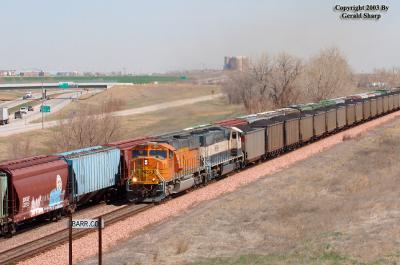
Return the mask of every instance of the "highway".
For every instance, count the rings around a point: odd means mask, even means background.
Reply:
[[[0,90],[21,89],[41,89],[43,88],[48,89],[59,88],[60,83],[64,83],[65,82],[55,83],[45,83],[47,82],[41,83],[42,82],[38,83],[12,83],[6,84],[0,83]],[[88,83],[72,82],[75,83],[76,87],[81,89],[84,88],[104,88],[102,89],[108,88],[116,84],[118,84],[114,82],[107,82],[109,83],[97,82]],[[125,83],[117,83],[119,84],[123,84]]]
[[[7,101],[0,103],[0,107],[4,107],[11,108],[27,102],[34,100],[40,100],[42,96],[42,92],[38,93],[32,93],[32,98],[26,99],[18,98],[14,100],[8,101]],[[47,96],[53,96],[62,93],[64,93],[64,91],[60,92],[61,91],[48,91],[47,94]],[[75,92],[80,91],[82,90],[71,90],[67,92]]]
[[[22,119],[15,119],[13,114],[9,116],[10,120],[10,124],[0,126],[0,132],[6,132],[4,136],[11,135],[15,133],[19,133],[32,130],[33,129],[40,129],[42,125],[41,123],[33,123],[31,122],[42,118],[42,114],[40,111],[41,104],[34,107],[34,111],[28,111],[28,113],[24,115]],[[81,95],[81,91],[74,90],[67,93],[56,96],[52,99],[44,101],[46,105],[50,106],[51,110],[51,114],[57,112]],[[96,90],[91,90],[85,93],[99,93],[103,89],[94,89]],[[24,102],[20,102],[17,99],[17,103],[8,102],[10,106],[22,104]],[[48,114],[43,113],[44,117]],[[39,127],[35,126],[39,124]],[[50,121],[46,123],[51,123]]]

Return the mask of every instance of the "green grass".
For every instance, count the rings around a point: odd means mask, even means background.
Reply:
[[[354,265],[359,265],[363,264],[349,257],[338,254],[339,253],[328,251],[330,252],[325,252],[320,255],[312,256],[305,256],[297,254],[289,255],[245,255],[234,257],[218,258],[208,259],[196,262],[190,263],[187,265],[289,265],[293,264],[300,265],[337,265],[341,264]]]
[[[14,113],[20,109],[22,107],[26,107],[30,106],[34,107],[42,103],[39,101],[37,101],[33,100],[35,101],[31,101],[25,102],[23,103],[8,109],[10,116],[13,112]]]
[[[153,75],[155,76],[145,75],[140,75],[136,76],[102,76],[94,77],[88,76],[66,77],[8,77],[4,77],[0,78],[0,83],[21,83],[44,82],[106,82],[129,83],[134,83],[136,84],[158,82],[172,82],[177,81],[181,78],[177,76],[159,76]]]

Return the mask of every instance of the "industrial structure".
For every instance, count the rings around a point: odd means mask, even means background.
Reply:
[[[16,70],[0,70],[0,75],[1,77],[8,76],[16,76]]]
[[[231,70],[242,71],[240,72],[246,71],[249,67],[249,58],[245,56],[233,56],[231,57],[225,56],[224,61],[224,70]]]

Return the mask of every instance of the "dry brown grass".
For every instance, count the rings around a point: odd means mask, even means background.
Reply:
[[[52,131],[49,129],[43,129],[15,135],[4,137],[0,137],[0,161],[11,159],[18,157],[29,155],[46,154],[56,151],[49,146],[48,142],[51,136]],[[29,152],[25,153],[20,153],[16,156],[9,150],[13,148],[13,142],[15,141],[30,142],[30,148]]]
[[[344,134],[342,138],[342,141],[346,141],[354,139],[359,139],[365,134],[363,133],[357,133],[356,135],[348,134]]]
[[[228,106],[225,101],[221,99],[216,100],[178,107],[150,113],[123,117],[119,117],[118,121],[121,126],[117,140],[146,135],[153,135],[180,129],[198,124],[202,124],[235,116],[243,113],[243,109],[239,106]],[[38,130],[29,132],[7,137],[0,137],[0,160],[6,160],[14,157],[7,151],[10,147],[10,140],[16,137],[19,139],[31,139],[30,154],[49,154],[57,150],[52,139],[54,132],[58,128],[48,128],[50,129]]]
[[[218,93],[221,87],[212,85],[198,85],[187,83],[168,83],[157,85],[152,84],[140,85],[121,85],[115,86],[103,92],[94,95],[90,94],[90,95],[83,94],[79,100],[71,103],[65,107],[58,113],[51,114],[48,116],[48,120],[53,120],[60,119],[60,113],[70,113],[75,111],[80,108],[82,104],[93,106],[105,105],[111,99],[119,103],[119,110],[134,108],[176,100],[201,96],[213,94],[211,92]]]
[[[185,264],[195,260],[207,260],[193,264],[242,264],[389,264],[400,264],[400,247],[399,236],[400,202],[397,197],[400,192],[400,169],[399,165],[400,141],[400,121],[396,121],[374,130],[367,134],[346,141],[323,153],[298,163],[293,166],[225,196],[197,206],[183,215],[163,223],[115,248],[112,256],[106,261],[113,263],[125,258],[118,255],[119,251],[123,253],[135,247],[135,253],[129,255],[130,262],[140,261],[145,264],[151,263],[151,257],[145,256],[149,249],[159,249],[158,264]],[[190,247],[182,253],[177,253],[178,246],[183,243],[181,237],[170,235],[183,235],[190,240]],[[233,257],[225,259],[208,259],[215,257]]]
[[[0,90],[0,104],[2,100],[3,101],[7,101],[14,100],[18,98],[23,96],[26,92],[25,90]]]
[[[178,255],[186,252],[189,248],[189,242],[185,239],[179,239],[177,243],[176,250],[175,254]]]
[[[32,139],[30,138],[25,138],[21,136],[17,136],[11,138],[8,143],[7,150],[7,154],[11,157],[9,158],[16,159],[22,157],[26,157],[32,155],[33,152],[32,147]]]

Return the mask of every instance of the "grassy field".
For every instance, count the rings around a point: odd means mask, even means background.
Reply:
[[[106,82],[129,83],[142,84],[146,83],[159,82],[172,82],[176,81],[181,78],[177,76],[173,76],[141,75],[136,76],[102,76],[92,77],[88,76],[66,77],[0,77],[0,83],[25,83],[48,82]]]
[[[2,100],[3,101],[7,101],[14,100],[23,96],[26,92],[26,90],[0,90],[0,104]]]
[[[312,264],[331,265],[335,264],[360,265],[400,264],[399,228],[396,221],[400,217],[398,209],[400,205],[396,198],[399,191],[399,178],[400,122],[396,121],[385,126],[380,130],[376,129],[368,135],[349,140],[318,157],[314,157],[280,173],[268,177],[263,182],[269,185],[265,192],[269,206],[250,205],[254,198],[248,195],[252,192],[263,198],[262,183],[258,184],[260,188],[250,187],[241,193],[241,202],[237,201],[232,208],[226,204],[224,211],[236,216],[230,228],[242,226],[237,232],[244,239],[242,243],[245,247],[236,254],[227,246],[217,251],[224,256],[220,258],[207,258],[188,264],[192,265],[267,264],[289,265],[294,264],[305,265]],[[247,205],[246,216],[241,214],[238,210]],[[256,230],[262,238],[256,236],[252,239]],[[214,241],[210,238],[217,246],[220,240]],[[216,219],[225,217],[219,215]]]
[[[230,117],[236,116],[243,113],[242,107],[238,106],[233,106],[227,105],[225,101],[221,99],[217,100],[163,110],[146,114],[122,117],[118,118],[120,126],[119,132],[115,140],[120,140],[132,137],[147,135],[153,135],[165,132],[176,130],[195,125],[223,119]],[[22,146],[28,145],[27,155],[48,154],[55,151],[51,141],[54,128],[49,128],[20,134],[7,137],[0,137],[0,160],[12,159],[21,154],[15,154],[15,148],[12,143],[16,141],[20,142]]]
[[[228,106],[224,100],[220,99],[212,101],[197,103],[198,104],[184,106],[176,108],[172,108],[142,115],[133,116],[129,116],[121,119],[123,131],[121,139],[146,135],[153,135],[165,132],[168,132],[196,125],[203,124],[236,116],[243,114],[243,109],[239,106]]]
[[[106,264],[149,265],[168,264],[179,265],[246,265],[250,264],[267,265],[362,265],[400,264],[400,227],[398,223],[400,216],[400,202],[397,197],[400,192],[400,170],[399,163],[400,143],[400,120],[396,120],[366,133],[347,140],[326,151],[302,161],[288,168],[213,200],[196,205],[179,216],[173,217],[136,234],[129,239],[114,246],[103,256]],[[96,256],[82,264],[97,264]]]
[[[220,92],[220,86],[204,85],[195,85],[187,83],[170,83],[166,84],[162,84],[156,85],[152,84],[127,86],[122,85],[116,86],[108,90],[86,98],[85,93],[81,98],[81,100],[73,102],[63,108],[60,112],[48,115],[47,120],[56,120],[61,118],[61,114],[65,115],[81,107],[82,104],[97,106],[104,104],[108,100],[112,99],[120,103],[119,110],[141,107],[148,105],[166,102],[176,100],[206,95],[211,95],[213,90],[215,94]]]
[[[346,256],[342,256],[334,252],[330,252],[329,250],[322,250],[321,253],[316,253],[313,255],[302,255],[298,253],[295,253],[291,255],[244,255],[236,257],[218,258],[210,259],[191,263],[187,265],[250,265],[292,265],[294,264],[299,265],[320,264],[329,265],[348,264],[360,265],[363,263],[359,263],[351,258]]]

